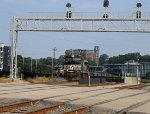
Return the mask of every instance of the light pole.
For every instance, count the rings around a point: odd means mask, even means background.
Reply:
[[[53,73],[54,75],[54,71],[55,59],[55,52],[58,50],[56,49],[58,48],[54,47],[53,51],[52,64],[52,78],[54,77]]]

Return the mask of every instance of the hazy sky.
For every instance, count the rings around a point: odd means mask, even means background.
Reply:
[[[19,45],[18,49],[19,53],[25,56],[30,56],[34,58],[36,58],[52,56],[53,53],[52,50],[55,47],[57,47],[56,55],[58,56],[64,54],[65,50],[70,49],[93,49],[95,45],[100,47],[100,54],[107,54],[110,56],[121,54],[125,54],[129,52],[139,52],[143,55],[144,54],[150,54],[150,34],[146,33],[90,33],[54,33],[50,32],[46,33],[30,32],[19,32]],[[1,13],[0,20],[0,43],[5,43],[3,44],[9,45],[10,33],[10,20],[13,16],[20,17],[24,17],[26,14],[26,12],[66,12],[66,9],[67,10],[65,6],[67,2],[70,2],[74,8],[74,12],[102,12],[104,11],[103,4],[103,0],[0,0],[0,15]],[[127,12],[131,13],[135,12],[136,8],[136,3],[139,1],[143,4],[142,11],[143,12],[150,12],[150,0],[108,0],[110,1],[110,6],[109,10],[112,12]]]

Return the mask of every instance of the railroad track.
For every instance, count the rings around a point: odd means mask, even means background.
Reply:
[[[90,90],[78,92],[74,92],[66,94],[63,94],[62,96],[62,94],[54,96],[49,97],[45,97],[37,100],[41,100],[45,99],[46,100],[47,99],[59,97],[71,95],[78,94],[87,93],[96,91],[100,90],[104,90],[102,89],[93,89],[95,90]],[[57,89],[61,88],[59,89],[63,88],[61,89],[66,88],[68,87],[55,87],[43,89],[46,87],[41,87],[38,89],[33,89],[20,91],[14,92],[10,91],[10,93],[0,93],[0,95],[6,94],[7,96],[7,94],[20,93],[27,92],[36,91],[43,90],[53,89]],[[115,89],[115,91],[116,91],[116,90]],[[117,89],[117,91],[118,91],[118,90]]]
[[[22,108],[20,107],[25,107],[34,105],[38,103],[38,101],[34,100],[36,101],[27,101],[19,103],[9,105],[3,106],[0,107],[0,113],[8,112],[12,110]]]
[[[91,107],[98,105],[99,105],[111,102],[123,99],[133,97],[144,94],[148,93],[150,92],[141,92],[143,93],[138,93],[134,94],[121,97],[113,99],[110,99],[96,103],[90,106]]]
[[[25,86],[30,85],[34,85],[30,83],[26,84],[18,84],[20,85],[16,84],[9,84],[5,85],[5,82],[4,84],[0,84],[0,87],[6,87],[19,86],[23,86],[27,85]]]
[[[126,114],[131,110],[139,107],[140,106],[141,106],[149,102],[150,102],[150,99],[146,100],[145,100],[132,105],[117,112],[117,114]]]
[[[4,88],[6,89],[2,89],[0,90],[1,92],[4,91],[11,91],[17,90],[28,89],[28,90],[32,89],[30,90],[35,89],[46,88],[51,87],[49,88],[53,87],[52,88],[57,86],[45,86],[43,87],[33,87],[21,88],[17,89],[19,88],[12,89],[8,89]],[[26,86],[25,84],[24,86]],[[1,86],[0,85],[0,87],[1,87]],[[11,87],[12,87],[12,86],[11,85]],[[17,85],[17,87],[18,87],[18,86]]]
[[[119,91],[121,91],[121,89],[128,88],[126,89],[138,88],[142,88],[150,85],[141,84],[140,86],[135,85],[129,86],[127,88],[127,86],[120,89],[121,88],[114,89],[116,90],[108,91],[110,92],[105,91],[102,93],[91,95],[83,98],[79,98],[71,100],[69,100],[63,103],[55,104],[54,102],[54,104],[50,106],[44,105],[43,107],[40,102],[47,99],[59,97],[71,95],[92,92],[100,90],[104,90],[102,89],[97,89],[85,91],[78,92],[74,92],[67,94],[53,96],[40,99],[37,99],[35,104],[33,103],[29,103],[30,105],[23,107],[25,106],[23,106],[17,110],[7,113],[7,114],[11,113],[16,114],[22,113],[29,114],[41,114],[40,110],[41,111],[46,111],[41,113],[45,114],[47,113],[49,114],[53,113],[52,114],[83,114],[89,111],[86,110],[88,110],[92,107],[103,104],[118,100],[122,99],[139,95],[143,94],[148,93],[148,92],[132,94],[132,95],[125,96],[113,99],[109,99],[101,102],[96,103],[90,106],[84,107],[76,107],[71,106],[72,107],[74,107],[69,110],[66,108],[70,106],[65,106],[67,105],[67,104],[72,102],[73,101],[81,100],[100,95],[102,95]],[[135,104],[132,106],[126,108],[119,111],[118,110],[118,114],[122,114],[127,112],[130,111],[130,110],[140,106],[150,101],[150,100],[146,100],[139,103]],[[41,87],[43,88],[38,89],[35,91],[42,90],[44,89],[41,89],[46,87]],[[55,110],[53,109],[52,111],[51,109],[54,105],[55,106]],[[31,110],[27,112],[26,112],[27,110]],[[56,88],[60,88],[62,87],[58,87]],[[32,90],[33,89],[29,90],[32,91]],[[38,110],[39,112],[39,113],[37,112]],[[4,110],[4,105],[3,108]],[[56,89],[55,87],[54,89]],[[59,106],[60,105],[62,106]]]
[[[100,90],[103,90],[101,89],[96,89],[92,90],[78,92],[75,92],[63,95],[58,95],[44,98],[40,99],[35,100],[37,101],[39,101],[46,100],[52,98],[60,97],[70,95],[79,94],[92,92]],[[80,114],[85,114],[82,112],[87,112],[88,108],[86,107],[80,107],[82,108],[78,107],[77,109],[75,108],[74,110],[74,107],[71,111],[65,112],[63,113],[66,114],[75,114],[79,113]],[[22,108],[22,110],[13,111],[12,113],[15,114],[15,113],[19,114],[20,113],[24,113],[22,112],[28,110],[25,108],[26,109]],[[65,102],[64,105],[73,102],[71,101],[80,100],[78,99],[73,99],[75,100],[70,100]],[[104,91],[104,93],[100,93],[99,95],[105,94],[117,91],[121,91],[119,90],[113,90],[115,91],[107,92]],[[43,110],[48,110],[44,108],[42,110],[40,109],[41,110],[37,110],[35,111],[41,112]],[[34,106],[29,106],[31,107],[35,107],[33,108],[37,107],[33,105]],[[33,113],[34,114],[34,112],[30,112],[29,114],[31,113],[32,114]],[[18,103],[15,105],[17,105],[22,106],[18,104]],[[34,103],[30,103],[28,104],[32,104]],[[57,113],[59,112],[55,113],[55,114],[59,114]],[[90,97],[94,96],[92,95],[93,96],[88,96]],[[13,105],[9,106],[10,107],[13,107],[11,106]],[[50,106],[48,109],[51,108]],[[68,108],[63,109],[65,110]],[[8,109],[11,110],[10,108]],[[87,96],[86,98],[88,98]],[[43,105],[42,107],[44,107]],[[68,105],[67,107],[69,107]],[[3,108],[4,110],[4,107]]]
[[[110,99],[96,103],[90,106],[89,105],[89,109],[93,108],[95,106],[100,105],[111,102],[123,99],[137,96],[148,93],[150,92],[144,92],[142,93],[138,93],[126,96],[121,97],[114,99]],[[130,111],[143,105],[150,102],[150,99],[146,99],[146,100],[139,102],[135,104],[129,106],[123,109],[121,109],[121,110],[116,112],[116,114],[126,114]]]
[[[21,113],[28,114],[85,114],[89,112],[90,111],[89,109],[94,106],[103,104],[107,103],[121,99],[128,98],[128,97],[132,97],[140,95],[147,93],[149,92],[146,92],[142,93],[138,93],[131,95],[120,97],[119,98],[106,100],[92,105],[91,106],[83,107],[78,106],[80,107],[72,106],[68,105],[68,103],[71,103],[73,101],[80,100],[78,99],[71,100],[63,103],[56,103],[50,105],[50,106],[45,105],[41,104],[42,100],[43,99],[39,100],[32,101],[21,103],[15,104],[13,105],[0,107],[0,113],[6,112],[9,114],[23,114]],[[127,114],[125,113],[144,104],[150,102],[150,98],[149,100],[146,100],[133,105],[121,110],[116,113],[118,114]],[[108,92],[104,93],[100,93],[103,94],[107,94]],[[117,91],[113,91],[111,92],[115,92]],[[88,97],[93,97],[91,96],[90,96]],[[6,111],[10,111],[8,112]],[[71,107],[73,108],[70,108]]]
[[[138,85],[131,85],[118,87],[115,87],[115,89],[141,89],[145,87],[150,86],[150,84],[140,84]]]
[[[59,88],[61,89],[61,88],[63,89],[63,88],[67,88],[67,87],[63,86],[62,87],[37,87],[37,88],[35,87],[35,88],[30,88],[29,89],[27,88],[27,90],[25,90],[26,88],[23,90],[22,91],[14,91],[15,89],[5,92],[0,93],[0,95],[4,95],[4,94],[16,94],[16,93],[23,93],[24,92],[26,93],[26,92],[31,92],[31,91],[48,90],[48,89],[58,89]],[[17,89],[17,90],[20,90],[20,89]],[[14,91],[14,92],[13,92]]]
[[[51,107],[53,110],[53,107],[49,106],[41,106],[40,104],[40,109],[34,110],[32,109],[36,109],[38,107],[39,109],[39,106],[37,102],[38,101],[40,101],[45,100],[50,98],[61,97],[63,96],[77,94],[82,93],[86,93],[96,91],[101,90],[103,89],[93,89],[95,90],[91,90],[78,92],[77,93],[75,92],[63,95],[58,95],[50,97],[42,98],[43,99],[38,99],[35,101],[28,102],[28,106],[26,105],[25,106],[21,104],[27,104],[26,102],[25,102],[14,104],[3,106],[0,107],[0,113],[7,112],[7,114],[11,113],[16,114],[14,113],[19,114],[25,113],[25,111],[29,110],[33,110],[33,111],[26,113],[26,114],[30,113],[28,114],[39,114],[37,113],[42,114],[40,113],[44,111],[47,112],[51,112]],[[76,107],[71,110],[67,112],[64,112],[64,114],[75,114],[79,113],[80,114],[85,114],[82,112],[87,112],[88,108],[84,107],[78,107],[76,110]],[[25,92],[27,91],[23,91],[19,92],[15,92],[13,93],[18,93]],[[66,105],[68,102],[68,101],[62,104]],[[57,106],[56,104],[55,108],[57,107],[61,107],[59,105]],[[41,90],[42,89],[43,91],[43,87],[37,90]],[[36,102],[36,106],[34,103],[31,102]],[[68,108],[64,108],[65,111]],[[57,89],[55,88],[49,88],[52,89]],[[12,111],[8,113],[7,111]],[[61,87],[56,87],[59,88],[63,88]],[[29,91],[33,91],[32,89]],[[59,114],[57,113],[59,112],[55,113],[55,114]],[[20,110],[17,110],[18,108]],[[1,93],[4,94],[6,93]],[[68,107],[67,105],[66,107]],[[14,110],[15,108],[16,110]],[[70,101],[71,103],[71,100]],[[36,113],[35,112],[36,110]]]
[[[85,111],[86,113],[88,109],[89,111],[89,108],[94,107],[94,106],[103,104],[118,100],[130,97],[141,95],[146,93],[150,93],[148,92],[146,92],[142,93],[138,93],[126,96],[121,97],[114,99],[110,99],[96,103],[90,106],[84,107],[80,107],[82,108],[78,107],[77,109],[74,108],[70,111],[62,113],[59,113],[63,110],[62,109],[66,111],[67,110],[69,109],[66,109],[71,106],[65,106],[65,105],[69,104],[74,101],[81,100],[95,96],[94,95],[88,96],[85,98],[79,98],[71,100],[69,100],[65,102],[54,106],[54,108],[51,106],[47,106],[43,105],[45,106],[41,105],[39,106],[39,102],[43,101],[41,100],[46,100],[47,98],[40,99],[35,101],[32,101],[31,104],[29,101],[28,105],[29,105],[28,107],[30,108],[26,108],[25,106],[25,109],[21,107],[24,107],[24,105],[23,106],[19,104],[12,105],[6,107],[10,107],[13,109],[15,108],[12,108],[14,105],[16,108],[16,105],[18,106],[22,106],[17,108],[21,108],[21,110],[13,111],[11,112],[14,114],[14,113],[19,114],[23,113],[28,114],[41,114],[41,112],[45,114],[49,112],[49,114],[51,114],[52,111],[54,114],[79,114],[77,113],[81,111],[81,112]],[[121,90],[113,90],[115,91],[100,93],[96,95],[96,96],[101,95],[102,95],[115,92],[119,91]],[[3,109],[5,111],[12,110],[9,108],[6,108],[6,109],[3,107],[0,108],[1,110]],[[22,111],[26,111],[28,110],[33,110],[29,112],[26,112],[26,113]],[[54,109],[57,110],[57,113],[54,113],[56,111],[53,111]],[[61,97],[59,96],[52,96],[55,97]],[[36,105],[34,105],[34,102],[35,102]],[[84,113],[80,113],[83,114],[84,114]],[[122,113],[117,113],[120,114]],[[64,94],[63,96],[65,96]],[[21,104],[23,104],[22,102]],[[37,104],[38,106],[36,106]],[[63,107],[67,107],[65,108]],[[6,110],[7,109],[9,110]]]
[[[14,104],[5,106],[1,106],[0,108],[0,112],[1,114],[5,113],[10,114],[85,114],[90,110],[86,107],[77,107],[69,105],[65,103],[45,103],[44,101],[40,101],[34,100],[36,101],[28,101]]]

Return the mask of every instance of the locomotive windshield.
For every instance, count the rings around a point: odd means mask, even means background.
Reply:
[[[63,63],[67,65],[74,64],[81,64],[81,58],[77,57],[66,57],[65,59],[65,63]]]

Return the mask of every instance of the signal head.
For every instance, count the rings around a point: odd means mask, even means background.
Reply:
[[[141,3],[137,3],[137,5],[136,5],[138,8],[143,6],[142,5]]]
[[[103,7],[109,7],[109,0],[104,0],[103,5]]]
[[[67,3],[66,6],[66,7],[70,8],[71,7],[71,3]]]

